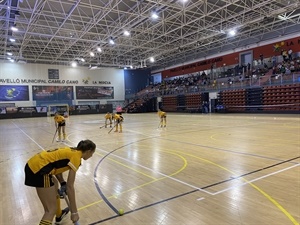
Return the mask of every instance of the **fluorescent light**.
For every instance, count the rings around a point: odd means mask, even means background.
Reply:
[[[130,32],[126,30],[125,29],[124,34],[125,36],[129,36],[130,34]]]
[[[154,62],[154,60],[155,62],[154,57],[150,57],[150,62]]]
[[[90,52],[90,56],[94,57],[96,55],[92,52]]]
[[[76,67],[77,65],[77,63],[76,62],[72,62],[71,65],[72,67]]]
[[[114,45],[115,43],[113,39],[110,39],[109,42],[110,44]]]
[[[230,36],[235,36],[236,35],[236,31],[235,30],[231,30],[228,32]]]
[[[99,47],[97,47],[97,51],[100,52],[102,52],[102,49]]]
[[[18,31],[18,28],[14,26],[13,27],[12,25],[11,30],[15,31]]]
[[[98,66],[92,66],[88,69],[90,70],[94,70],[98,68]]]
[[[278,15],[278,19],[283,20],[287,20],[288,18],[286,16]]]
[[[158,17],[158,16],[154,11],[151,16],[153,19],[157,19]]]
[[[12,42],[15,42],[16,40],[12,38],[8,39]]]
[[[13,54],[11,52],[7,52],[7,55],[12,56]]]

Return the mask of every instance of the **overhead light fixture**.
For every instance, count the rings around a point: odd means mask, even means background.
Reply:
[[[8,39],[12,42],[15,42],[16,40],[12,38]]]
[[[11,52],[7,52],[7,55],[12,56],[13,54]]]
[[[150,57],[150,62],[154,63],[153,62],[155,61],[154,58],[155,57]]]
[[[90,52],[90,56],[94,57],[96,55],[92,52]]]
[[[97,51],[100,52],[102,52],[102,49],[99,47],[97,47]]]
[[[111,38],[110,37],[109,43],[112,45],[116,44],[115,43],[113,39]]]
[[[71,65],[72,67],[76,67],[77,66],[77,62],[72,62]]]
[[[156,12],[152,12],[151,17],[153,19],[158,19],[158,16]]]
[[[80,58],[80,61],[85,62],[85,59],[84,58]]]
[[[283,20],[287,20],[289,18],[283,15],[278,15],[278,19]]]
[[[90,64],[89,70],[94,70],[98,68],[98,66],[91,66]]]
[[[130,34],[130,32],[126,30],[125,30],[123,34],[125,35],[123,36],[129,36]]]
[[[234,30],[231,30],[227,33],[231,36],[235,36],[236,34],[236,30],[232,29]]]
[[[15,25],[11,27],[11,30],[14,31],[18,31],[18,29]]]

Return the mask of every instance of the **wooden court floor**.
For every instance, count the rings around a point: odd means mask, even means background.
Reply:
[[[55,128],[53,118],[39,118],[0,120],[1,146],[0,150],[1,186],[0,190],[2,194],[0,216],[0,225],[37,225],[44,211],[34,189],[24,185],[24,166],[28,158],[42,150],[66,145],[75,147],[80,140],[89,139],[96,143],[97,149],[93,157],[83,163],[76,176],[76,193],[81,225],[101,224],[106,225],[299,225],[300,219],[300,115],[214,114],[210,115],[194,114],[167,114],[167,128],[158,128],[159,120],[155,112],[143,114],[124,114],[123,133],[108,132],[110,128],[99,128],[104,122],[104,114],[73,116],[67,119],[67,142],[51,144]],[[72,225],[69,215],[61,224]],[[124,216],[117,215],[118,209],[124,209]]]

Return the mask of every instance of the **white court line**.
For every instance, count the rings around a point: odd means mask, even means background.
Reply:
[[[293,168],[299,166],[300,164],[295,164],[297,165],[294,165],[290,167],[285,168],[281,170],[268,174],[249,181],[246,181],[245,183],[238,185],[230,187],[214,193],[212,193],[212,195],[216,195],[227,191],[235,188],[243,186],[247,184],[249,184],[262,179],[268,177],[282,172]]]
[[[238,185],[228,188],[222,190],[214,193],[210,192],[190,184],[188,184],[188,183],[159,172],[152,169],[133,162],[127,159],[121,157],[114,154],[111,154],[114,156],[130,163],[141,167],[152,172],[158,173],[158,174],[175,181],[190,187],[211,195],[216,195],[227,191],[235,188],[240,187],[245,185],[256,181],[273,175],[287,170],[291,169],[300,165],[300,164],[297,164],[287,168],[280,170],[264,176],[248,181],[242,184]],[[44,150],[42,146],[40,145],[33,139],[28,135],[19,127],[13,122],[12,122],[15,126],[31,140],[38,146],[43,150]],[[109,152],[99,148],[97,148],[97,149],[107,153],[109,153]],[[199,200],[203,200],[205,198],[199,198]],[[71,146],[66,143],[64,143],[65,145],[69,146]],[[152,136],[144,135],[150,137]],[[70,142],[73,143],[75,142]]]
[[[23,133],[31,140],[40,148],[43,150],[45,149],[40,145],[33,139],[31,137],[24,132],[26,131],[24,131],[13,122],[12,123]]]
[[[199,187],[192,185],[188,183],[172,177],[165,174],[152,169],[148,167],[146,167],[140,164],[133,162],[128,159],[124,158],[114,154],[110,154],[110,152],[108,151],[106,151],[97,147],[95,148],[103,152],[108,153],[113,156],[129,163],[140,167],[152,172],[156,173],[166,178],[168,178],[177,182],[185,185],[192,188],[203,192],[208,194],[212,195],[211,193],[207,191],[202,189]],[[150,137],[156,137],[158,136],[153,136],[145,135],[143,136]],[[63,144],[71,146],[66,143]],[[74,143],[74,144],[76,143],[72,142],[70,143]],[[132,144],[134,144],[133,142]]]

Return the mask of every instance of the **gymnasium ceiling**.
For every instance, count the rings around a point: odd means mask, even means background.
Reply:
[[[189,0],[185,3],[180,0],[0,0],[0,60],[7,61],[9,57],[20,63],[39,63],[61,65],[69,65],[73,61],[77,61],[81,66],[90,67],[122,67],[131,65],[135,68],[149,68],[153,71],[157,71],[200,58],[225,51],[286,35],[300,33],[300,0]],[[232,29],[236,29],[236,36],[232,37],[227,33]],[[151,12],[156,12],[159,17],[155,20],[151,18]],[[130,31],[130,36],[124,36],[124,30]],[[150,63],[149,58],[153,56],[156,62]],[[19,31],[12,31],[11,26],[17,27]],[[102,53],[97,52],[96,47],[101,47]],[[109,43],[110,39],[114,39],[114,46]],[[89,56],[91,51],[95,53],[94,57]],[[14,54],[12,56],[7,56],[8,51]],[[11,37],[16,42],[10,42]],[[80,61],[83,57],[85,62]]]

